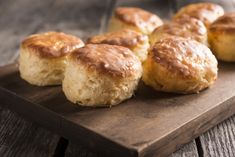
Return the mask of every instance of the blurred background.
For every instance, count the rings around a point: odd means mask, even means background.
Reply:
[[[60,31],[73,34],[83,39],[95,34],[101,33],[106,30],[106,26],[114,8],[118,6],[136,6],[150,11],[156,14],[165,20],[170,19],[173,13],[183,6],[188,4],[203,1],[201,0],[101,0],[31,0],[0,0],[0,39],[1,41],[0,46],[1,60],[5,61],[0,63],[1,66],[7,62],[13,62],[15,59],[18,46],[21,40],[26,36],[33,33],[49,31],[49,30]],[[220,4],[225,7],[227,11],[232,10],[234,6],[233,0],[220,1],[222,0],[205,0]]]
[[[0,0],[0,66],[2,66],[13,62],[17,59],[19,46],[20,42],[27,36],[34,33],[49,31],[60,31],[75,35],[85,40],[90,36],[101,33],[106,31],[106,26],[112,13],[114,8],[120,6],[134,6],[142,8],[154,13],[165,20],[170,20],[172,15],[183,6],[191,3],[202,2],[211,2],[219,4],[225,8],[225,12],[234,11],[235,5],[235,0]],[[10,153],[18,153],[17,150],[29,152],[34,149],[37,153],[41,152],[46,154],[54,151],[54,147],[58,146],[58,153],[63,152],[63,144],[60,147],[60,143],[69,143],[66,141],[58,142],[59,136],[45,130],[41,127],[25,121],[14,114],[10,111],[0,108],[3,114],[4,118],[0,119],[0,134],[1,138],[0,143],[0,152],[5,152],[10,149]],[[235,148],[234,139],[229,136],[234,136],[235,120],[234,117],[200,137],[202,143],[203,145],[203,138],[205,143],[198,151],[195,143],[199,143],[197,139],[186,145],[178,151],[178,154],[185,154],[181,156],[194,157],[198,157],[197,152],[213,149],[212,154],[207,156],[229,157],[233,152],[235,157]],[[69,144],[68,151],[69,156],[74,156],[70,154],[77,154],[80,149],[78,149],[77,145]],[[218,152],[216,148],[221,146],[223,144],[223,153]],[[27,147],[30,149],[20,149]],[[219,137],[223,135],[223,139]],[[86,154],[82,156],[90,156]],[[178,157],[181,155],[174,155]]]

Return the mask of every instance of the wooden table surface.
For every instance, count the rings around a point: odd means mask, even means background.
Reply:
[[[114,7],[123,5],[130,6],[137,6],[146,9],[155,13],[164,19],[169,19],[174,13],[178,9],[182,6],[190,2],[198,2],[198,0],[189,0],[187,1],[179,0],[101,0],[47,0],[43,1],[29,0],[0,0],[0,66],[14,62],[17,57],[17,53],[20,41],[26,36],[33,33],[42,32],[51,30],[60,31],[73,34],[85,39],[92,35],[104,32],[109,18]],[[24,156],[45,157],[49,156],[82,157],[97,157],[99,154],[94,153],[80,145],[73,143],[54,133],[49,131],[34,123],[23,119],[17,114],[0,106],[0,156]],[[235,157],[235,116],[233,116],[187,144],[186,144],[170,156],[172,157]],[[226,11],[235,11],[235,0],[209,0],[223,6]]]

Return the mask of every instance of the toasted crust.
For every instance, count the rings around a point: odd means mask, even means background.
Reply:
[[[161,39],[165,37],[172,36],[172,35],[177,36],[183,37],[189,39],[193,39],[206,45],[207,45],[207,30],[203,23],[199,20],[185,15],[181,18],[169,23],[167,23],[157,28],[151,33],[150,38],[150,43],[153,44]]]
[[[210,47],[218,59],[229,62],[234,62],[235,60],[235,47],[234,43],[235,39],[235,13],[227,13],[223,16],[222,16],[215,21],[215,22],[210,25],[208,32],[208,38],[210,45]]]
[[[218,18],[215,22],[210,25],[209,30],[211,32],[231,33],[235,33],[235,13],[226,13],[226,14]]]
[[[142,33],[129,29],[123,29],[113,32],[95,36],[90,38],[89,38],[87,43],[96,44],[105,44],[116,45],[126,47],[130,49],[140,60],[140,61],[144,61],[146,59],[147,55],[147,50],[149,47],[149,40],[147,36],[148,35],[143,35]]]
[[[140,63],[139,59],[127,48],[120,46],[104,44],[88,44],[82,48],[75,50],[70,56],[70,60],[81,64],[86,67],[87,67],[88,70],[94,71],[94,70],[99,72],[100,73],[111,76],[124,78],[125,77],[130,77],[134,75],[138,71]]]
[[[217,61],[212,53],[209,48],[202,44],[196,41],[174,36],[176,37],[171,37],[165,38],[156,43],[149,49],[149,53],[147,58],[143,65],[143,70],[144,70],[142,78],[145,83],[146,84],[154,88],[155,90],[167,92],[182,93],[186,94],[189,93],[197,93],[202,90],[212,85],[215,81],[217,77]]]
[[[78,38],[74,36],[62,33],[63,32],[46,32],[48,33],[36,34],[32,35],[28,37],[21,43],[21,47],[26,50],[37,55],[38,56],[44,58],[55,58],[64,56],[72,51],[77,48],[79,48],[84,45],[84,44],[81,39]]]
[[[132,48],[142,43],[147,40],[147,36],[140,33],[136,31],[129,29],[124,29],[113,32],[112,32],[100,35],[94,36],[88,39],[88,43],[93,44],[104,44],[117,45],[127,47],[131,49]]]
[[[64,72],[67,62],[67,55],[74,49],[82,47],[84,44],[80,39],[73,36],[62,33],[54,32],[49,32],[47,33],[37,34],[27,37],[21,44],[19,62],[19,69],[21,77],[28,82],[34,85],[43,86],[52,85],[56,85],[61,84],[64,77]]]
[[[178,37],[170,37],[162,40],[154,44],[149,51],[149,57],[169,70],[175,73],[176,73],[184,78],[192,78],[197,77],[197,74],[198,68],[205,67],[209,66],[208,65],[211,61],[216,62],[217,62],[214,56],[212,55],[210,49],[205,46],[195,41]]]
[[[152,25],[157,26],[161,25],[162,23],[161,19],[157,16],[149,12],[139,8],[131,7],[120,7],[115,10],[115,16],[119,19],[129,24],[133,24],[131,25],[142,27],[140,26],[147,23]]]
[[[208,26],[213,22],[219,17],[223,15],[224,13],[224,12],[223,8],[219,5],[212,3],[197,3],[195,4],[191,4],[184,7],[180,9],[178,13],[175,14],[174,19],[181,18],[181,16],[186,14],[192,17],[196,18],[200,20],[207,26]]]
[[[109,26],[109,31],[111,31],[124,28],[130,28],[140,32],[144,34],[148,34],[152,32],[155,28],[163,24],[162,20],[156,15],[142,9],[133,7],[120,7],[115,10],[114,15],[111,20]]]
[[[63,91],[68,99],[69,100],[74,103],[85,106],[109,106],[118,104],[123,101],[131,97],[136,89],[139,81],[142,75],[142,68],[141,63],[135,55],[127,48],[120,46],[104,44],[89,44],[84,47],[76,50],[68,57],[68,63],[66,67],[65,73],[65,77],[62,84]]]

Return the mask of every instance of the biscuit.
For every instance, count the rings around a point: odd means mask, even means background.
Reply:
[[[135,53],[135,55],[139,57],[139,58],[142,62],[146,59],[147,55],[147,50],[149,47],[149,41],[147,35],[144,35],[139,32],[129,29],[122,29],[117,31],[104,34],[91,37],[92,38],[89,38],[87,42],[91,44],[104,44],[117,45],[129,48],[131,50]]]
[[[20,48],[19,67],[20,74],[21,78],[25,80],[31,84],[41,86],[52,85],[56,85],[61,84],[64,76],[64,71],[66,64],[66,59],[67,55],[75,49],[82,47],[84,44],[81,39],[74,36],[62,33],[56,32],[49,32],[45,33],[32,35],[26,38],[21,44]]]
[[[174,15],[174,19],[181,18],[183,14],[184,16],[185,14],[191,17],[193,17],[197,19],[202,21],[205,25],[207,27],[219,17],[223,15],[224,14],[224,10],[223,9],[220,5],[212,3],[205,2],[203,3],[196,3],[188,5],[182,8]]]
[[[215,21],[215,22],[211,24],[208,30],[208,35],[210,46],[213,52],[219,60],[230,62],[234,62],[235,60],[235,13],[227,13],[223,16],[222,16]]]
[[[160,91],[178,93],[185,93],[183,94],[192,93],[197,93],[202,90],[212,85],[215,81],[217,77],[217,60],[208,47],[194,40],[187,39],[179,37],[169,37],[163,39],[156,43],[149,49],[149,53],[147,58],[143,66],[143,76],[142,78],[145,84],[150,86],[154,88],[155,90]]]
[[[156,42],[166,37],[173,36],[178,36],[183,37],[188,39],[192,39],[197,41],[206,45],[208,45],[207,38],[207,30],[204,24],[199,20],[185,15],[178,19],[172,22],[164,24],[161,26],[157,28],[150,34],[149,39],[151,45],[152,45]]]
[[[162,20],[156,15],[142,9],[133,7],[120,7],[115,10],[114,14],[111,19],[109,23],[108,30],[109,32],[116,31],[121,29],[126,28],[141,32],[141,33],[145,34],[149,34],[157,27],[163,24]]]
[[[88,44],[82,48],[75,50],[68,58],[68,64],[65,71],[65,77],[62,84],[63,90],[68,100],[76,104],[87,106],[110,106],[118,104],[123,101],[131,97],[134,93],[142,74],[142,68],[141,63],[138,58],[133,52],[127,48],[120,46],[104,44]]]

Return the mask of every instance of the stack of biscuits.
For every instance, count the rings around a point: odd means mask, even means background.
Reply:
[[[60,32],[49,32],[31,35],[22,41],[20,48],[19,69],[21,78],[33,85],[42,86],[61,85],[64,93],[68,100],[75,104],[86,106],[112,106],[132,97],[139,84],[140,80],[157,91],[186,94],[193,93],[197,93],[211,86],[216,81],[218,73],[218,64],[217,59],[230,62],[235,61],[235,47],[233,44],[235,41],[235,13],[225,13],[222,7],[216,4],[210,3],[196,3],[184,7],[177,12],[170,22],[163,22],[158,16],[142,9],[133,7],[120,7],[115,10],[109,24],[107,33],[90,37],[85,43],[78,37]]]

